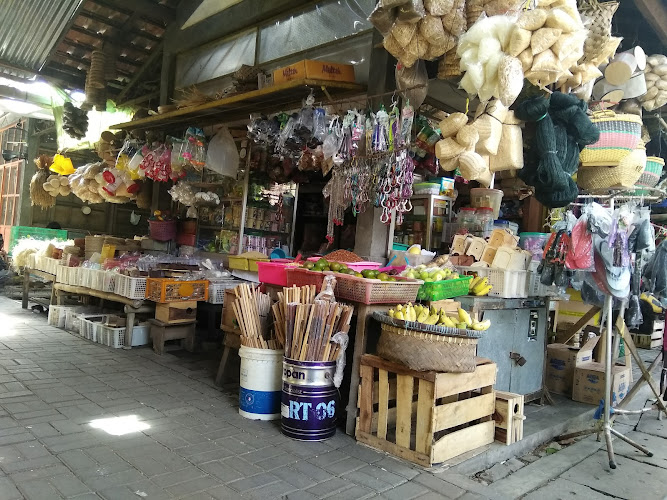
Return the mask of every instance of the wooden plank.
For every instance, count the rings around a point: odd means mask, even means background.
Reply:
[[[388,393],[387,395],[388,401],[395,401],[396,397],[396,379],[392,378],[387,380],[388,388]],[[374,398],[373,403],[377,405],[380,401],[380,395],[379,391],[380,383],[381,382],[377,381],[374,384],[374,390],[373,394]],[[388,372],[385,370],[378,370],[381,375],[383,371],[388,377]]]
[[[414,382],[414,378],[409,375],[397,375],[397,400],[396,445],[406,448],[410,448],[411,429],[412,401]]]
[[[433,446],[431,455],[432,459],[432,463],[440,463],[455,457],[461,454],[491,443],[494,441],[495,426],[493,421],[488,421],[448,434],[439,439]]]
[[[387,425],[388,429],[395,428],[397,420],[396,416],[397,414],[397,407],[392,407],[387,410]],[[378,412],[374,412],[372,417],[371,432],[373,433],[377,432],[378,428],[379,420],[379,416]],[[412,414],[415,414],[417,410],[417,401],[413,401],[411,406],[411,410]]]
[[[434,426],[433,431],[436,432],[458,426],[483,417],[493,415],[495,404],[495,396],[492,392],[480,396],[442,405],[436,406],[434,412]]]
[[[372,414],[373,386],[373,368],[369,366],[360,366],[360,400],[359,409],[358,430],[369,433],[371,429]]]
[[[398,375],[409,375],[413,377],[434,382],[437,374],[439,373],[430,371],[426,372],[418,372],[400,364],[391,362],[374,355],[364,354],[361,360],[361,364],[372,366],[379,369],[383,369]]]
[[[416,451],[422,453],[430,455],[430,450],[433,438],[433,423],[435,418],[433,412],[435,402],[434,397],[434,384],[428,381],[423,380],[419,380],[417,408],[416,435]]]
[[[377,434],[378,438],[382,439],[386,439],[388,422],[388,409],[390,388],[388,378],[388,371],[380,369],[379,371],[378,394],[378,411]]]
[[[374,448],[385,452],[397,457],[428,468],[431,464],[430,457],[426,455],[397,445],[397,444],[384,440],[378,438],[370,434],[358,431],[356,437],[357,440]]]
[[[488,386],[495,385],[497,368],[495,363],[478,365],[474,373],[439,373],[436,375],[435,388],[435,397],[436,399]]]
[[[524,395],[498,391],[496,392],[495,411],[493,417],[496,426],[495,439],[508,445],[523,439],[524,404]]]

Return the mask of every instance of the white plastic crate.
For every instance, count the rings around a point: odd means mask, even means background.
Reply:
[[[99,333],[101,340],[99,342],[113,348],[122,348],[125,344],[126,327],[115,328],[102,325],[101,324]],[[134,347],[148,344],[149,338],[149,325],[141,325],[133,327],[132,338],[132,346]]]
[[[64,329],[70,332],[79,333],[80,327],[80,323],[79,316],[84,315],[94,315],[99,313],[99,308],[95,306],[67,306],[65,313],[65,320]]]
[[[118,274],[116,278],[114,289],[116,294],[135,300],[144,299],[146,294],[146,278],[144,277],[135,278]]]
[[[66,284],[68,283],[68,269],[66,266],[58,265],[56,267],[55,279],[57,283],[61,283]]]
[[[79,334],[83,337],[94,342],[98,342],[98,334],[102,321],[104,321],[105,317],[104,315],[89,315],[83,314],[79,316],[80,324],[80,329]]]
[[[78,267],[68,267],[67,270],[68,274],[67,279],[67,284],[74,286],[81,286],[80,278],[82,268]]]
[[[224,304],[225,289],[234,288],[239,285],[239,281],[233,280],[226,280],[228,281],[216,282],[211,282],[209,286],[209,297],[207,302],[214,304]]]
[[[47,324],[59,328],[65,328],[66,316],[66,311],[73,308],[70,306],[64,306],[50,305],[48,311]]]
[[[506,298],[524,298],[528,297],[527,280],[528,271],[522,270],[505,270],[482,267],[459,267],[460,272],[467,274],[475,274],[481,277],[487,277],[488,281],[492,288],[488,295],[491,296]]]
[[[119,275],[118,273],[111,271],[102,271],[103,275],[103,282],[101,290],[107,292],[114,293],[115,289],[115,285],[117,278]]]
[[[60,260],[47,257],[42,257],[42,271],[51,274],[56,274],[57,267],[61,261]]]
[[[88,268],[82,267],[79,270],[78,280],[80,284],[80,286],[88,288],[93,288],[93,283],[95,276],[96,270]]]

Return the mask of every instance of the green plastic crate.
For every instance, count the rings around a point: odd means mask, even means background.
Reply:
[[[466,276],[456,279],[446,280],[434,282],[425,282],[420,288],[416,299],[426,301],[434,301],[452,298],[468,294],[469,281],[474,278],[471,276]]]
[[[67,230],[61,230],[37,227],[15,226],[11,227],[9,252],[11,253],[18,240],[24,238],[29,237],[38,240],[48,240],[55,239],[63,241],[67,240]]]

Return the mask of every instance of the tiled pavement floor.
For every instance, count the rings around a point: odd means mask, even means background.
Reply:
[[[500,498],[490,489],[464,476],[449,472],[431,473],[357,444],[352,438],[341,433],[323,443],[302,443],[283,437],[276,422],[253,422],[238,416],[237,392],[215,388],[208,370],[192,370],[173,355],[155,356],[150,349],[113,350],[47,325],[45,316],[22,310],[19,303],[0,296],[0,500],[110,499],[258,499],[281,498],[292,500],[321,498],[340,499],[383,498],[400,500],[454,498]]]

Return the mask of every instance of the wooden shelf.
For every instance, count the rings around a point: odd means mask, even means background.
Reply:
[[[143,130],[163,128],[168,129],[183,128],[193,124],[199,126],[209,123],[228,122],[247,118],[251,112],[269,113],[301,106],[302,101],[308,94],[310,89],[314,89],[316,100],[322,100],[325,105],[330,96],[336,98],[364,93],[365,89],[361,85],[354,83],[307,79],[300,79],[249,92],[242,93],[196,106],[189,107],[162,114],[111,126],[112,129],[129,130],[139,129]]]

